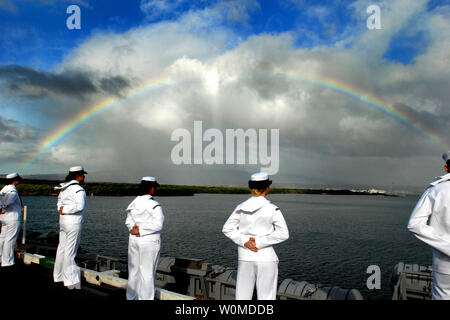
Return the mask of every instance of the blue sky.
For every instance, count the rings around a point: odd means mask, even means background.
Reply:
[[[209,184],[208,177],[215,177],[213,184],[236,184],[243,171],[250,172],[254,167],[206,167],[211,174],[205,174],[200,168],[170,166],[171,129],[192,127],[193,121],[202,120],[208,127],[229,128],[280,128],[280,179],[287,185],[304,183],[337,185],[362,183],[362,175],[368,184],[389,185],[395,184],[422,185],[428,177],[440,174],[440,154],[446,143],[437,147],[433,142],[374,109],[324,87],[292,80],[296,74],[323,77],[375,97],[405,112],[432,134],[443,137],[450,118],[448,83],[450,79],[448,68],[450,35],[450,0],[378,0],[328,1],[298,0],[271,1],[259,0],[133,0],[129,1],[83,0],[0,0],[0,127],[1,167],[17,171],[16,153],[22,162],[36,152],[43,140],[59,126],[101,100],[130,92],[153,77],[169,74],[177,85],[127,102],[90,121],[40,157],[26,173],[56,173],[65,170],[66,166],[81,162],[93,172],[114,171],[116,181],[129,181],[147,173],[145,168],[165,173],[170,183],[188,183],[192,179],[201,184]],[[368,5],[380,5],[382,30],[368,30],[366,26]],[[68,30],[66,7],[76,3],[81,9],[81,30]],[[295,74],[290,80],[276,81],[264,75],[275,70]],[[152,148],[139,149],[141,138],[151,136]],[[123,148],[127,154],[139,154],[131,159],[123,157]],[[143,160],[152,156],[151,165]],[[175,176],[180,175],[186,180],[178,181]],[[424,157],[429,161],[424,168]],[[156,153],[163,158],[154,159]]]
[[[71,3],[67,1],[16,1],[2,0],[11,3],[11,7],[0,6],[0,29],[3,33],[0,37],[0,64],[17,64],[49,69],[55,64],[60,62],[68,52],[96,32],[105,31],[120,33],[130,29],[164,20],[173,20],[189,10],[201,10],[214,5],[218,5],[221,1],[167,1],[174,6],[169,10],[151,10],[144,12],[141,8],[141,0],[121,1],[110,1],[102,0],[79,2],[82,16],[82,30],[67,30],[66,25],[67,14],[66,9]],[[360,28],[365,22],[365,12],[358,16],[350,8],[349,1],[318,1],[306,0],[302,1],[270,1],[248,2],[248,22],[225,21],[228,27],[244,39],[254,34],[292,32],[298,32],[297,45],[301,47],[312,47],[318,45],[328,45],[339,38],[347,28]],[[397,35],[385,57],[390,60],[394,60],[409,64],[415,55],[423,51],[423,47],[426,43],[426,37],[422,31],[411,35],[405,30]],[[431,1],[428,6],[430,10],[443,3],[439,1]],[[224,15],[228,10],[224,8]]]
[[[58,63],[66,53],[97,30],[108,30],[120,32],[139,25],[142,21],[144,15],[139,8],[139,1],[91,1],[87,6],[79,5],[82,17],[82,30],[68,30],[66,26],[66,19],[70,16],[65,12],[70,3],[56,0],[54,3],[46,4],[39,1],[18,1],[14,3],[15,9],[7,10],[0,10],[0,30],[2,30],[1,45],[9,50],[2,50],[0,54],[0,62],[5,63],[15,63],[23,65],[32,65],[47,69],[51,67],[54,63]]]

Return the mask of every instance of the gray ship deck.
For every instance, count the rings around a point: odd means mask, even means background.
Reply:
[[[57,283],[53,282],[53,276],[51,270],[42,266],[35,264],[25,265],[21,259],[16,259],[16,265],[9,267],[0,267],[0,285],[2,289],[2,304],[5,302],[13,302],[18,300],[30,302],[37,301],[45,302],[75,300],[82,300],[97,301],[101,300],[116,301],[126,301],[125,290],[107,286],[98,287],[91,285],[83,280],[81,290],[70,290],[64,287],[62,283]]]

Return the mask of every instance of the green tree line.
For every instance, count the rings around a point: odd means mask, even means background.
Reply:
[[[199,186],[177,185],[161,185],[157,191],[156,196],[191,196],[195,194],[205,193],[220,194],[250,194],[250,190],[246,187],[214,186]],[[83,185],[86,191],[87,195],[104,196],[137,196],[138,184],[101,182],[90,182]],[[56,196],[59,190],[54,190],[55,186],[59,185],[59,181],[24,179],[17,188],[22,196]],[[318,189],[282,188],[271,188],[269,193],[276,194],[321,194],[344,195],[378,195],[363,191],[340,190]],[[6,179],[0,177],[0,186],[3,187],[6,183]],[[382,196],[387,194],[378,194]]]

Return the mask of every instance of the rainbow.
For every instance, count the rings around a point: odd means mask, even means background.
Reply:
[[[137,88],[128,92],[124,97],[109,97],[87,108],[72,118],[68,120],[47,136],[42,140],[36,152],[32,154],[31,159],[23,166],[22,171],[30,166],[42,155],[57,145],[89,121],[106,111],[120,105],[124,102],[138,96],[157,89],[171,85],[174,83],[171,79],[165,76],[154,78]]]
[[[350,87],[346,84],[327,77],[310,74],[304,74],[283,70],[275,70],[273,73],[263,72],[260,73],[270,77],[282,77],[294,81],[299,81],[330,89],[346,96],[360,103],[383,113],[411,129],[414,130],[430,140],[442,150],[450,150],[447,138],[442,136],[434,129],[425,125],[417,116],[400,109],[380,98],[374,96],[361,90]],[[127,100],[151,90],[153,90],[174,84],[174,81],[166,77],[159,77],[151,80],[144,85],[128,93],[123,97],[110,97],[102,101],[87,108],[73,118],[70,119],[42,140],[37,150],[23,168],[26,169],[42,155],[60,143],[69,136],[86,123],[107,110],[118,106]]]
[[[346,96],[378,111],[383,113],[432,141],[435,145],[443,150],[449,150],[450,148],[448,137],[444,136],[432,127],[426,125],[418,116],[413,113],[395,106],[395,105],[388,103],[382,99],[359,89],[353,88],[342,82],[339,82],[332,78],[310,74],[302,74],[290,71],[280,70],[276,70],[269,74],[276,77],[282,77],[294,81],[298,81],[308,83],[325,88],[327,88]]]

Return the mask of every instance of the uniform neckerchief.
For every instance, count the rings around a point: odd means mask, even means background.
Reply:
[[[64,182],[60,184],[60,188],[59,186],[54,187],[55,190],[59,190],[64,189],[72,185],[78,184],[79,186],[79,182],[75,180],[72,180],[68,182]]]

